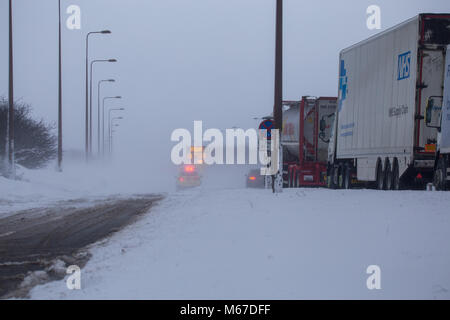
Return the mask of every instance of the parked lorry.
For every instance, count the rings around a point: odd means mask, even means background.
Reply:
[[[285,101],[283,104],[283,130],[281,139],[283,154],[283,175],[284,187],[315,187],[326,186],[328,145],[331,133],[331,129],[334,119],[337,106],[337,97],[303,97],[301,101]]]
[[[357,44],[341,51],[340,58],[338,107],[328,153],[328,186],[334,188],[350,188],[355,181],[373,185],[379,189],[398,189],[402,186],[422,185],[433,181],[438,189],[448,188],[449,174],[450,130],[449,94],[450,86],[449,75],[450,14],[421,14],[413,18]]]

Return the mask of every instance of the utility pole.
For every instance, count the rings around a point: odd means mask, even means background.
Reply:
[[[9,0],[9,91],[8,98],[9,102],[8,123],[8,164],[9,166],[8,170],[8,174],[11,178],[15,178],[15,174],[14,133],[14,92],[13,69],[13,39],[12,4],[12,0]]]
[[[279,162],[279,171],[272,179],[272,184],[273,192],[277,193],[282,191],[282,158],[281,145],[282,123],[282,109],[283,89],[282,85],[283,67],[283,0],[277,0],[276,9],[276,43],[275,66],[275,94],[274,109],[273,113],[274,117],[274,129],[279,130],[279,138],[280,150],[274,150],[274,152],[279,152]]]
[[[86,76],[85,83],[85,100],[86,98],[85,105],[85,153],[86,161],[90,160],[89,159],[89,81],[88,83],[89,75],[89,68],[88,70],[89,62],[89,36],[94,33],[90,32],[86,34],[86,58],[85,65],[86,63],[85,78]]]
[[[61,40],[62,42],[61,29],[61,0],[58,0],[59,25],[59,67],[58,71],[59,75],[58,88],[58,171],[62,172],[62,160],[63,154],[62,147],[63,149],[62,142],[62,45]]]

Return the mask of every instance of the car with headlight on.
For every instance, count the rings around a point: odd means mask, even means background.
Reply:
[[[249,188],[264,188],[265,184],[265,177],[261,175],[260,170],[261,169],[253,169],[249,171],[249,172],[246,176],[246,187]]]
[[[176,184],[177,190],[181,190],[184,189],[197,187],[201,185],[202,181],[202,177],[197,167],[193,165],[185,165],[183,166],[182,166],[178,175]]]

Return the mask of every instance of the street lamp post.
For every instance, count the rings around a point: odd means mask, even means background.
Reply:
[[[109,109],[108,120],[108,140],[109,150],[108,150],[110,153],[110,142],[111,126],[111,113],[115,111],[123,111],[126,109],[124,108],[111,108],[113,109]]]
[[[86,36],[86,58],[85,83],[86,88],[85,89],[85,144],[85,148],[86,160],[88,160],[89,154],[89,37],[94,34],[111,34],[111,31],[107,30],[102,31],[88,32]]]
[[[92,116],[93,112],[92,103],[92,94],[93,70],[93,66],[95,63],[104,62],[109,62],[113,63],[118,61],[115,59],[103,59],[99,60],[95,60],[91,61],[90,68],[90,97],[89,114],[90,118],[89,123],[89,152],[92,157],[92,141],[93,125]]]
[[[282,88],[283,56],[282,58],[283,50],[283,0],[277,0],[276,17],[276,43],[275,66],[275,81],[274,114],[274,125],[275,129],[281,130],[282,124]]]
[[[275,84],[274,105],[274,109],[273,113],[274,117],[274,128],[279,130],[279,136],[281,142],[282,120],[282,101],[283,89],[282,85],[283,65],[283,0],[276,0],[276,35],[275,70]],[[280,161],[282,163],[282,154],[281,150],[276,150],[279,154],[279,171],[272,178],[272,188],[274,193],[278,193],[282,192],[282,178]]]
[[[58,83],[58,170],[62,172],[62,160],[63,154],[62,147],[63,149],[62,142],[62,38],[61,31],[62,33],[61,26],[61,0],[58,0],[58,5],[59,27],[59,51],[58,74],[58,78],[59,76]]]
[[[100,156],[101,150],[101,135],[100,131],[102,127],[101,128],[100,118],[101,120],[100,109],[100,88],[102,83],[108,82],[112,83],[116,81],[113,79],[109,79],[107,80],[100,80],[98,83],[98,129],[98,153]]]
[[[15,162],[14,155],[15,157],[14,142],[14,92],[13,69],[13,41],[12,4],[12,0],[9,0],[9,83],[8,100],[9,106],[7,128],[7,152],[8,164],[7,173],[10,177],[15,178]]]
[[[103,157],[105,153],[105,102],[106,100],[115,99],[122,99],[122,97],[120,96],[113,96],[109,97],[105,97],[103,98],[102,113],[102,139],[103,149],[102,147]]]
[[[109,153],[111,156],[112,150],[112,128],[114,125],[114,120],[121,120],[124,118],[122,117],[115,117],[110,120],[109,129]]]
[[[114,148],[114,140],[113,142],[114,133],[117,131],[113,129],[111,131],[110,142],[110,151],[112,155]],[[115,127],[119,127],[120,126],[119,124],[115,124],[114,126],[113,124],[113,128]]]

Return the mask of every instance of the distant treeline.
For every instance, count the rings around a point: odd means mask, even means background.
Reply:
[[[37,121],[31,117],[31,106],[26,104],[16,103],[15,108],[15,157],[16,163],[30,169],[40,168],[44,166],[50,161],[56,157],[57,153],[57,138],[54,133],[55,126],[47,124],[43,120]],[[8,108],[8,101],[4,99],[0,98],[0,158],[4,160],[6,149],[6,136]]]

